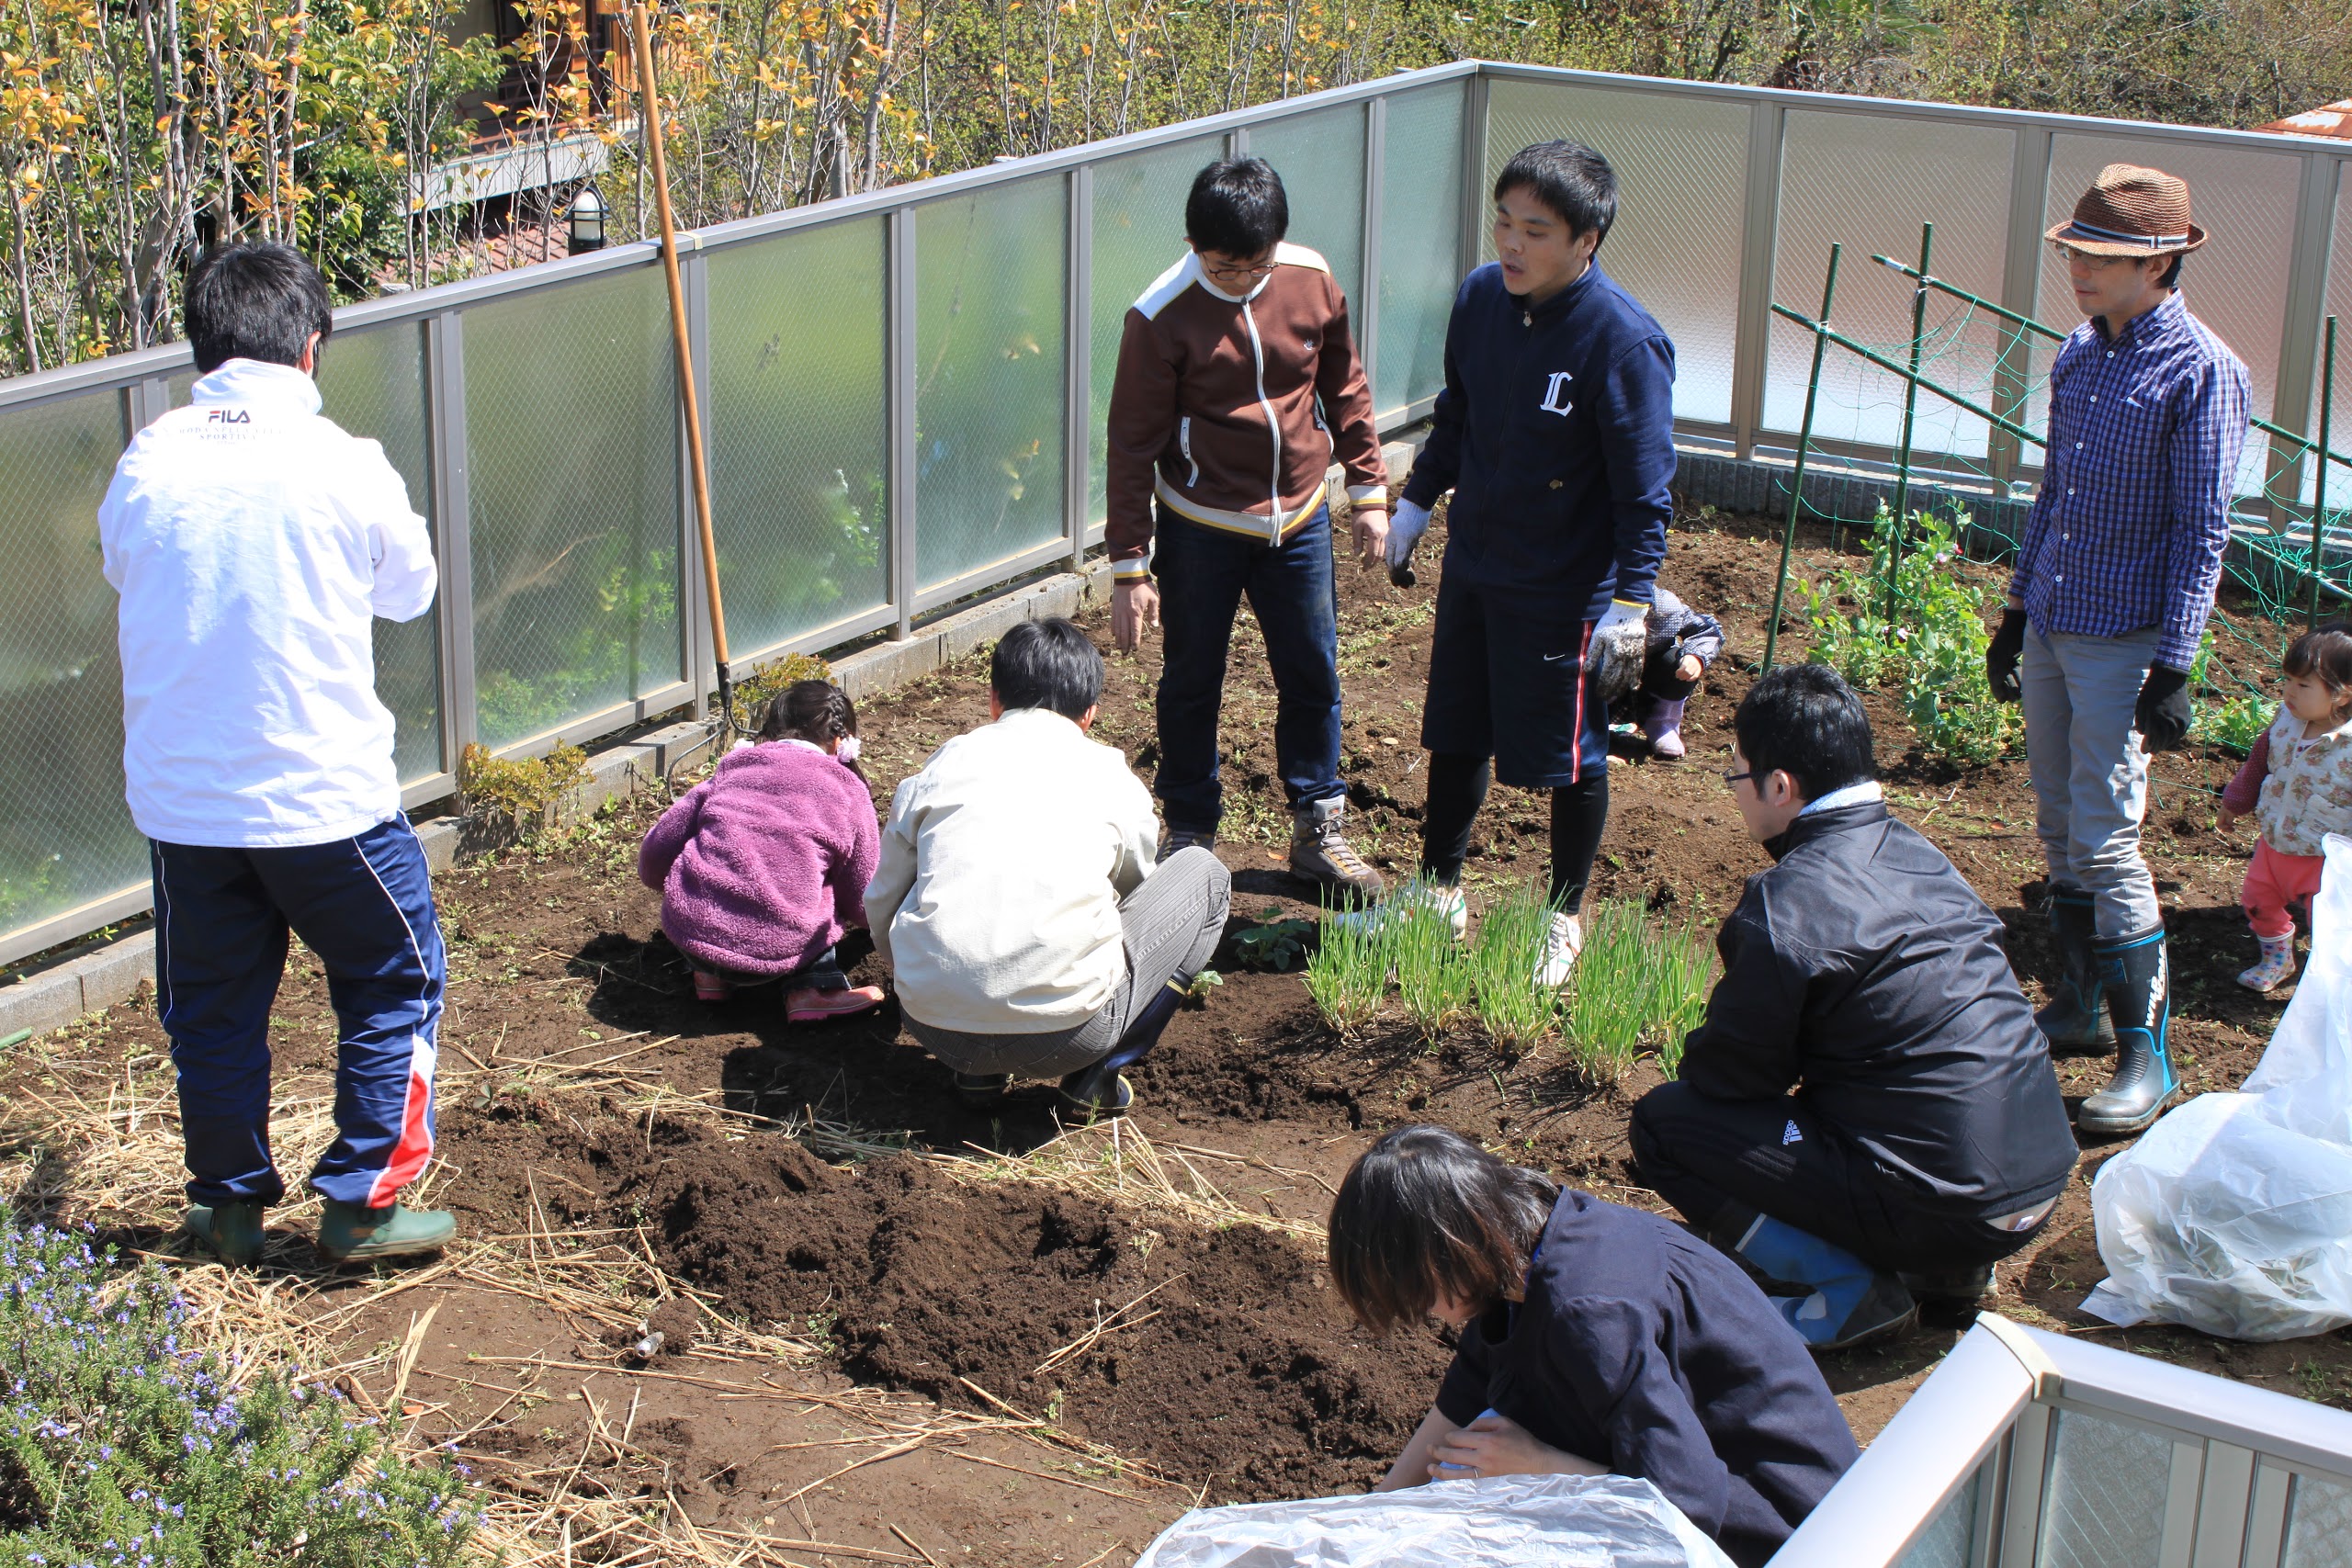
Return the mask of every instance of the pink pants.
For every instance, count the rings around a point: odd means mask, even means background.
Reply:
[[[2290,908],[2299,902],[2307,905],[2319,890],[2324,861],[2324,856],[2286,854],[2274,851],[2266,841],[2257,841],[2243,886],[2242,898],[2252,929],[2258,937],[2269,939],[2290,935],[2294,928]]]

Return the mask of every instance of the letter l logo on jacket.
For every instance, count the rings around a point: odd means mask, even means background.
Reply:
[[[1572,412],[1574,404],[1564,397],[1567,384],[1573,379],[1571,372],[1561,371],[1551,373],[1544,399],[1539,406],[1542,412],[1549,412],[1565,416]]]

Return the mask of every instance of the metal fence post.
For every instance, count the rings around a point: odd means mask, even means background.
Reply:
[[[2015,133],[2007,234],[2000,299],[2007,309],[2029,316],[2036,315],[2044,252],[2042,243],[2052,138],[2046,128],[2018,127]],[[1993,411],[2022,424],[2032,375],[2033,343],[2022,328],[2005,322],[1998,324],[2002,344],[1994,367]],[[2005,486],[2015,481],[2023,459],[2023,446],[2014,436],[1996,429],[1988,434],[1989,468],[1995,479]]]
[[[1779,196],[1785,110],[1777,103],[1758,102],[1752,107],[1744,209],[1741,279],[1736,325],[1731,417],[1736,458],[1752,458],[1762,424],[1770,360],[1770,309],[1777,243]]]
[[[1067,205],[1069,227],[1065,343],[1065,509],[1071,571],[1084,571],[1090,517],[1091,437],[1091,304],[1092,166],[1082,164],[1069,172]]]
[[[1464,276],[1484,263],[1488,200],[1485,189],[1487,152],[1490,80],[1483,68],[1465,82],[1465,101],[1463,126],[1463,206],[1456,276]]]
[[[1249,156],[1250,130],[1247,125],[1236,127],[1227,136],[1227,156],[1232,160]]]
[[[2315,359],[2330,264],[2339,160],[2313,152],[2304,154],[2298,202],[2294,250],[2290,262],[2288,296],[2283,312],[2278,371],[2272,407],[2272,423],[2299,433],[2308,431],[2312,410]],[[2270,472],[2281,475],[2275,492],[2266,498],[2275,528],[2282,535],[2299,513],[2305,454],[2299,445],[2273,437]]]
[[[698,717],[707,712],[716,685],[708,583],[703,569],[700,532],[694,512],[690,453],[684,440],[684,415],[682,408],[678,416],[679,509],[678,589],[681,603],[692,607],[681,619],[682,651],[694,688],[694,711]],[[709,455],[715,421],[711,405],[709,360],[710,345],[707,257],[697,247],[682,257],[681,280],[685,300],[689,344],[705,452]]]
[[[916,592],[917,416],[915,402],[917,314],[916,304],[916,208],[906,206],[892,209],[888,221],[888,307],[889,573],[892,604],[898,613],[892,636],[901,641],[912,637]]]
[[[1367,99],[1365,113],[1363,223],[1357,296],[1351,303],[1355,342],[1367,387],[1373,390],[1375,409],[1378,405],[1377,369],[1379,344],[1381,253],[1386,96]]]
[[[431,514],[440,575],[441,681],[446,767],[457,771],[465,748],[478,738],[478,721],[470,550],[469,496],[462,314],[452,310],[432,317],[427,323],[427,402]]]

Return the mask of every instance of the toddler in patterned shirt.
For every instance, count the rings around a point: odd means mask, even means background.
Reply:
[[[2324,866],[2323,840],[2330,833],[2352,835],[2352,624],[2338,622],[2307,632],[2290,647],[2283,661],[2283,704],[2272,724],[2256,742],[2247,761],[2223,793],[2217,824],[2225,832],[2248,813],[2256,816],[2260,832],[2241,897],[2260,947],[2260,962],[2237,976],[2241,986],[2267,993],[2294,971],[2292,905],[2308,903],[2319,889]]]

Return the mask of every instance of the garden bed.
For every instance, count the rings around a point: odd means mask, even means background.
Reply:
[[[772,988],[703,1007],[633,873],[636,843],[662,801],[623,802],[572,833],[509,850],[437,879],[454,964],[441,1091],[442,1156],[424,1195],[459,1210],[468,1241],[440,1266],[335,1278],[308,1269],[303,1210],[286,1209],[267,1298],[345,1377],[382,1398],[399,1379],[421,1437],[458,1438],[513,1506],[502,1517],[543,1551],[571,1517],[577,1562],[607,1560],[657,1536],[725,1561],[743,1531],[839,1548],[774,1547],[769,1561],[1121,1563],[1187,1505],[1360,1487],[1379,1472],[1429,1403],[1445,1352],[1430,1334],[1368,1343],[1334,1303],[1316,1257],[1332,1187],[1374,1133],[1408,1120],[1440,1121],[1617,1201],[1658,1206],[1631,1181],[1625,1117],[1656,1065],[1600,1082],[1557,1040],[1504,1049],[1467,1024],[1430,1045],[1395,1007],[1344,1038],[1322,1021],[1296,974],[1245,973],[1235,938],[1269,918],[1313,918],[1312,895],[1281,870],[1287,828],[1271,763],[1272,691],[1245,614],[1228,687],[1227,860],[1237,891],[1216,987],[1136,1073],[1137,1111],[1125,1129],[1061,1136],[1041,1087],[977,1116],[899,1029],[895,1010],[822,1028],[786,1029]],[[1709,516],[1676,533],[1663,581],[1726,622],[1733,649],[1692,705],[1686,765],[1621,764],[1594,894],[1712,927],[1762,863],[1716,774],[1761,636],[1778,546],[1758,525]],[[148,1007],[128,1005],[0,1062],[14,1148],[0,1184],[47,1213],[95,1218],[130,1243],[166,1251],[177,1186],[163,1040]],[[2233,1087],[2252,1066],[2280,1008],[2231,984],[2252,951],[2234,902],[2245,847],[2212,832],[2211,798],[2236,760],[2196,750],[2158,759],[2148,845],[2176,939],[2176,1038],[2191,1090]],[[1408,592],[1343,568],[1341,631],[1354,838],[1394,877],[1411,870],[1423,789],[1418,731],[1435,571]],[[1922,755],[1897,708],[1871,697],[1893,809],[1938,840],[2005,919],[2030,989],[2047,976],[2050,954],[2025,908],[2041,878],[2022,761],[1960,769]],[[2086,1192],[2098,1146],[2043,1240],[2001,1270],[1997,1311],[2346,1404],[2352,1352],[2341,1335],[2275,1347],[2230,1347],[2175,1329],[2108,1331],[2075,1310],[2100,1274]],[[864,709],[865,759],[878,802],[942,740],[986,719],[984,665],[969,662]],[[281,1160],[300,1170],[320,1143],[334,1030],[314,965],[300,955],[277,1007]],[[1956,1323],[1824,1364],[1860,1437],[1871,1437],[1953,1339]],[[1475,908],[1541,873],[1547,822],[1536,796],[1498,788],[1476,829],[1468,880]],[[1114,662],[1097,732],[1149,772],[1157,649]],[[198,1266],[179,1277],[233,1324],[257,1288]],[[673,1330],[648,1360],[632,1350],[662,1300]],[[2070,1098],[2101,1086],[2105,1064],[2061,1062]],[[1818,575],[1836,558],[1808,539],[1797,565]]]

